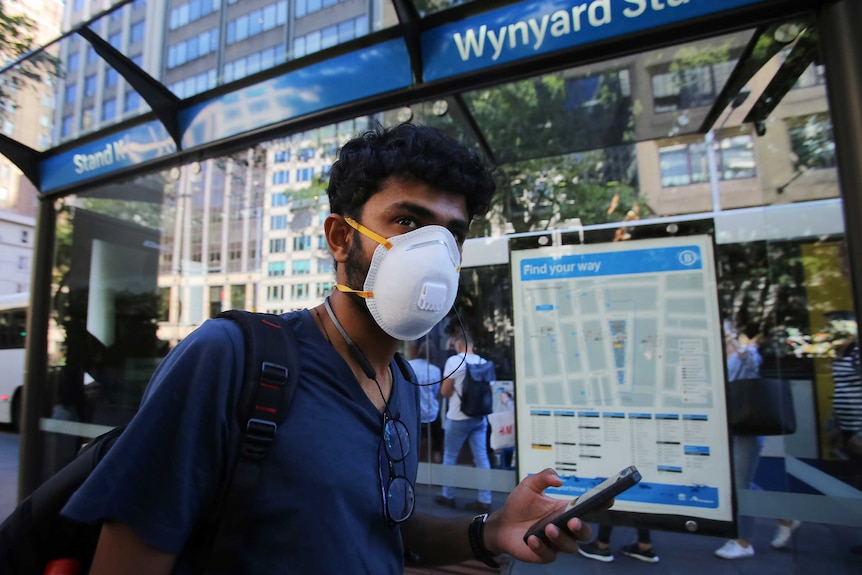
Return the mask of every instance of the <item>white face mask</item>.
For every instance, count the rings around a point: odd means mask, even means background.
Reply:
[[[373,255],[364,285],[364,291],[358,291],[339,284],[335,286],[339,291],[354,293],[365,299],[367,306],[378,325],[391,337],[404,341],[415,340],[425,335],[448,314],[454,303],[457,294],[461,256],[453,234],[444,227],[435,225],[425,226],[409,232],[386,239],[348,217],[344,220],[361,233],[379,243]]]

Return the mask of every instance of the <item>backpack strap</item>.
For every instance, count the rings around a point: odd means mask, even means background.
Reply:
[[[237,573],[234,562],[242,545],[250,522],[263,462],[270,452],[278,427],[286,418],[298,383],[299,365],[296,336],[292,326],[278,315],[229,310],[216,316],[234,321],[242,328],[245,346],[245,359],[242,385],[236,412],[242,436],[233,439],[228,472],[221,490],[221,502],[208,555],[201,558],[201,563],[208,575]]]

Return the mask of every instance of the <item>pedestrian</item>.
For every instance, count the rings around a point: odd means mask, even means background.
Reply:
[[[442,373],[439,367],[429,360],[429,349],[426,337],[410,345],[411,358],[409,362],[416,375],[419,386],[420,402],[420,422],[423,426],[423,441],[427,435],[426,452],[430,454],[431,462],[439,464],[442,460],[442,445],[443,433],[439,415],[440,410],[439,391],[442,380]],[[427,434],[424,432],[427,428]]]
[[[456,465],[461,450],[465,442],[469,444],[475,467],[482,469],[490,469],[487,440],[488,422],[486,416],[470,416],[461,411],[461,397],[466,371],[466,364],[476,364],[488,361],[474,352],[474,342],[471,335],[465,330],[461,330],[450,338],[456,353],[447,359],[443,371],[446,377],[441,387],[441,395],[448,398],[448,406],[444,428],[444,446],[443,465]],[[477,500],[465,504],[466,509],[482,513],[491,511],[492,492],[487,489],[479,489],[477,495]],[[438,505],[451,508],[456,507],[455,486],[443,486],[441,493],[434,498]]]
[[[755,325],[748,326],[744,334],[739,334],[730,322],[725,322],[725,340],[728,381],[760,378],[760,370],[763,360],[759,350],[759,342],[761,338],[759,327]],[[734,467],[734,479],[737,488],[751,488],[765,439],[761,436],[732,433],[732,452]],[[715,551],[715,555],[724,559],[739,559],[753,557],[756,551],[750,541],[754,526],[754,517],[738,515],[738,538],[727,540],[720,548]]]
[[[580,544],[578,551],[582,556],[603,562],[614,562],[614,556],[610,548],[610,542],[612,531],[612,526],[600,524],[597,537],[595,542]],[[650,529],[637,529],[637,540],[620,548],[623,554],[647,563],[659,563],[659,557],[653,550]]]
[[[533,536],[526,545],[522,538],[530,524],[567,504],[542,493],[563,483],[551,468],[525,479],[511,492],[503,508],[487,516],[444,518],[413,512],[413,489],[418,467],[415,439],[419,433],[419,402],[411,371],[397,351],[402,343],[422,336],[447,315],[454,301],[459,277],[460,253],[472,217],[486,211],[495,185],[479,156],[436,129],[405,124],[389,129],[380,127],[346,143],[332,168],[328,190],[331,211],[323,227],[335,264],[337,290],[321,306],[284,315],[298,336],[299,381],[287,418],[277,429],[271,453],[263,463],[246,538],[229,572],[268,575],[275,573],[321,574],[362,573],[401,575],[406,558],[424,564],[448,564],[475,558],[493,564],[493,557],[505,552],[524,562],[552,561],[558,551],[575,552],[577,539],[589,538],[590,527],[573,518],[567,532],[548,527],[549,546]],[[233,415],[244,367],[243,336],[238,326],[227,319],[206,321],[169,354],[154,373],[139,410],[117,442],[62,512],[76,521],[103,523],[90,575],[159,575],[192,573],[198,521],[213,502],[220,475],[224,474],[230,436],[239,432]],[[423,306],[412,298],[421,291]]]

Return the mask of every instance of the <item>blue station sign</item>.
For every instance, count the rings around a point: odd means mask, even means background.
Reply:
[[[40,163],[41,192],[48,192],[170,155],[177,151],[175,143],[161,122],[154,120],[88,143],[66,152],[49,157]]]
[[[432,29],[423,33],[421,38],[423,58],[424,80],[432,81],[476,71],[498,65],[612,38],[749,5],[761,3],[766,0],[537,0],[515,4]]]

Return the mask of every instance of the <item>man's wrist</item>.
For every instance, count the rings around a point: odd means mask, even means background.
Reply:
[[[489,515],[486,513],[475,516],[469,525],[468,534],[471,548],[475,559],[476,559],[491,567],[499,567],[500,565],[494,560],[494,556],[500,553],[494,546],[489,547],[486,542],[494,540],[493,536],[489,538],[488,528],[491,527],[489,519]]]

